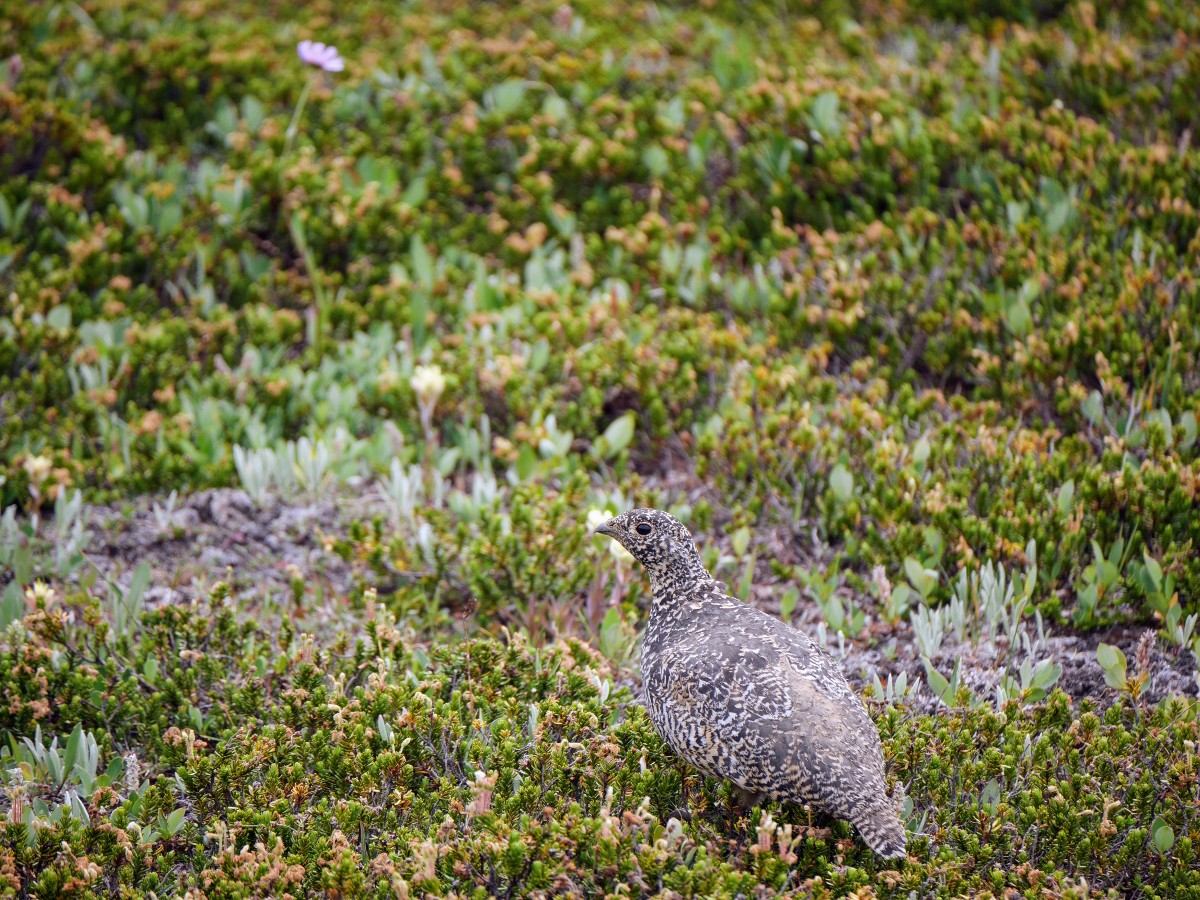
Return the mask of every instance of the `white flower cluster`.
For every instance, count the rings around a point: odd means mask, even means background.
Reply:
[[[589,533],[594,533],[597,528],[616,514],[610,509],[593,509],[588,512],[586,521]],[[620,562],[631,562],[633,557],[617,540],[606,539],[610,554]]]

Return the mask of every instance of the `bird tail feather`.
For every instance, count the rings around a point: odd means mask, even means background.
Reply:
[[[872,851],[884,859],[902,859],[906,857],[906,831],[895,810],[890,803],[886,803],[854,823],[865,841]]]

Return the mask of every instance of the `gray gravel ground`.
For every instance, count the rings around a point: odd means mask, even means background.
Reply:
[[[343,533],[351,519],[375,514],[381,507],[369,495],[295,505],[271,502],[257,508],[243,491],[219,488],[179,499],[172,509],[164,498],[145,498],[123,507],[95,507],[89,513],[88,557],[104,575],[124,585],[138,564],[148,562],[153,574],[146,600],[152,604],[190,602],[219,580],[232,580],[243,596],[270,594],[287,596],[295,576],[303,579],[306,591],[328,604],[345,595],[358,576],[371,581],[370,572],[357,572],[324,546],[325,540]],[[1151,703],[1171,694],[1197,695],[1197,662],[1190,652],[1166,645],[1150,627],[1118,626],[1085,634],[1061,627],[1052,628],[1046,651],[1063,670],[1058,684],[1074,698],[1110,699],[1115,693],[1106,685],[1094,651],[1101,641],[1121,647],[1128,659],[1130,676],[1147,672],[1142,696]],[[848,677],[860,683],[906,672],[910,682],[926,676],[907,623],[892,628],[870,618],[873,599],[853,596],[842,588],[846,601],[868,611],[867,638],[846,642],[842,666]],[[797,542],[796,532],[765,528],[752,539],[760,553],[753,602],[776,614],[782,586],[770,573],[768,560],[775,558],[794,563],[799,556],[818,561],[830,552],[814,539]],[[933,663],[946,676],[961,659],[963,681],[982,697],[991,699],[1001,676],[1003,645],[955,645],[948,640]],[[816,637],[821,615],[812,601],[802,598],[793,622]],[[924,683],[911,699],[913,707],[931,709],[939,703]],[[839,655],[836,639],[829,641],[835,656]],[[728,553],[728,537],[717,540]]]

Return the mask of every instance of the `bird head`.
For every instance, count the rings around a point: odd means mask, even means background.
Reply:
[[[606,535],[616,540],[646,568],[653,578],[671,571],[701,573],[707,576],[692,537],[686,527],[670,514],[650,508],[642,508],[629,511],[608,520],[596,529],[596,533]]]

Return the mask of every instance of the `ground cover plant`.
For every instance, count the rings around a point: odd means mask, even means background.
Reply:
[[[1193,147],[1200,15],[1190,4],[1061,2],[459,3],[78,2],[0,3],[0,425],[0,896],[451,896],[1200,896],[1198,429],[1200,151]],[[868,697],[911,839],[903,866],[874,860],[845,824],[774,806],[750,810],[670,757],[638,703],[637,640],[647,595],[643,574],[590,531],[609,514],[636,504],[668,508],[697,534],[707,565],[737,593],[821,639]]]

